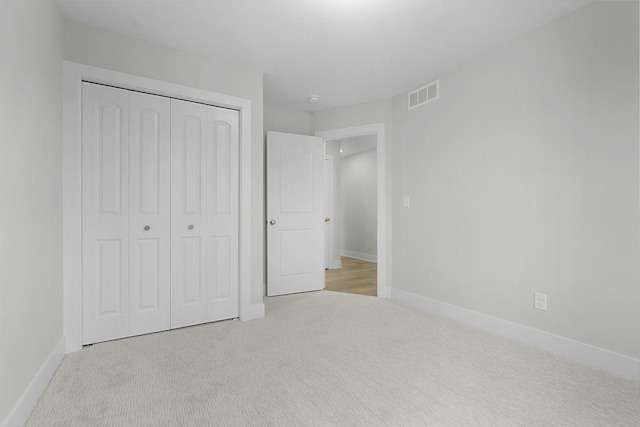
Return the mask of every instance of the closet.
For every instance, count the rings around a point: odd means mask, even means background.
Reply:
[[[237,317],[239,313],[238,291],[239,287],[239,113],[233,110],[85,82],[82,88],[82,234],[83,344],[91,343]]]

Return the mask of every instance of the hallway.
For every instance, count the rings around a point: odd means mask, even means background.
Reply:
[[[325,270],[325,290],[339,292],[373,296],[377,296],[377,264],[372,262],[365,261],[353,258],[341,256],[342,268]]]

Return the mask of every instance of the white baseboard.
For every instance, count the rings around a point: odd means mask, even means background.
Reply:
[[[55,373],[65,354],[66,345],[66,341],[65,337],[61,337],[33,379],[9,413],[7,417],[0,425],[3,427],[23,426]]]
[[[342,268],[342,264],[341,260],[330,260],[329,263],[329,269],[338,269]]]
[[[377,255],[367,254],[349,250],[341,249],[340,253],[342,257],[343,256],[362,260],[377,263]]]
[[[392,299],[465,323],[478,328],[567,358],[627,379],[640,382],[640,360],[560,336],[463,308],[398,289],[392,288],[391,293]]]

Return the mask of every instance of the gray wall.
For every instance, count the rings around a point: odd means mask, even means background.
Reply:
[[[387,100],[311,113],[309,132],[384,122],[386,126],[387,253],[387,283],[405,290],[631,356],[640,358],[640,277],[638,127],[638,2],[596,2],[441,76],[441,99],[414,110],[406,111],[406,93]],[[253,164],[252,269],[254,302],[261,301],[263,269],[263,123],[262,74],[74,22],[63,23],[54,0],[23,1],[0,0],[0,38],[11,43],[0,44],[0,118],[0,197],[0,421],[4,420],[62,336],[61,115],[61,58],[115,70],[252,99]],[[286,111],[275,107],[266,126],[281,126],[283,117],[295,117],[292,132],[307,129],[307,113]],[[548,293],[549,311],[533,310],[533,291]],[[402,196],[411,196],[411,208],[402,208]]]
[[[27,1],[2,0],[0,6],[0,110],[0,413],[1,425],[62,337],[62,197],[61,193],[62,163],[61,60],[63,23],[56,3],[51,0]]]
[[[342,225],[341,242],[341,249],[345,255],[371,260],[375,260],[377,256],[377,149],[369,149],[342,158],[340,167],[341,171],[341,221]]]
[[[311,135],[311,114],[298,110],[282,107],[266,104],[264,104],[264,123],[263,125],[265,136],[267,131],[271,131],[307,135]]]
[[[640,357],[639,212],[638,2],[596,2],[439,77],[441,99],[407,112],[407,92],[393,98],[394,158],[393,287],[634,357]],[[548,311],[533,310],[534,290],[548,295]],[[411,196],[411,208],[402,208],[402,196]]]
[[[264,242],[263,229],[264,225],[263,160],[263,95],[262,74],[226,64],[207,58],[72,21],[65,21],[63,59],[85,64],[198,88],[250,99],[252,103],[252,231],[252,303],[262,303],[264,268]]]

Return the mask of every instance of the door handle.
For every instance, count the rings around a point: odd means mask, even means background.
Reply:
[[[145,231],[149,231],[150,230],[150,226],[148,225],[147,224],[144,228]]]
[[[276,220],[275,219],[271,219],[269,222],[270,225],[274,225],[276,224]]]
[[[188,228],[189,230],[193,230],[194,229],[194,225],[189,225]]]
[[[325,217],[324,220],[325,222],[329,222],[330,220],[330,218],[329,217]]]

